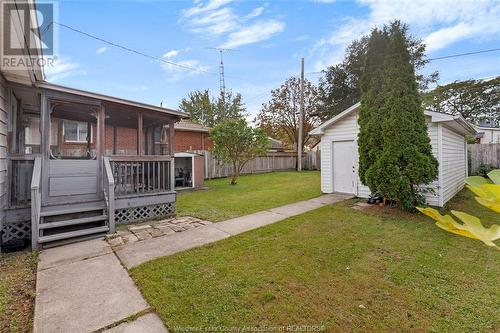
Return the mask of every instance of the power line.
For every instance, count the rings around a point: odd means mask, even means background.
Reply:
[[[491,49],[476,51],[470,52],[457,54],[444,56],[426,59],[430,62],[436,60],[438,60],[452,58],[465,56],[479,54],[491,52],[500,51],[500,48],[493,48],[495,49]]]
[[[485,53],[500,51],[500,48],[495,48],[493,49],[489,49],[476,51],[463,53],[456,54],[443,56],[426,59],[427,62],[433,62],[431,61],[446,59],[460,57]],[[322,74],[326,69],[325,70],[305,73],[307,74],[305,75],[315,75]]]
[[[48,25],[45,30],[49,29],[51,25],[56,24],[60,26],[93,39],[100,41],[111,46],[116,47],[121,49],[153,60],[158,61],[174,66],[188,70],[196,71],[201,72],[212,75],[219,75],[219,73],[211,72],[203,69],[190,66],[166,60],[162,58],[150,55],[132,48],[110,41],[78,29],[74,28],[70,26],[59,22],[54,21]]]

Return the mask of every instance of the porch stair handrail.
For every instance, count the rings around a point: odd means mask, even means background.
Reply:
[[[115,210],[115,182],[110,162],[109,157],[103,157],[104,171],[104,182],[103,187],[106,204],[108,216],[109,226],[109,233],[115,233],[115,220],[114,216]]]
[[[31,221],[32,235],[31,240],[32,250],[38,249],[38,245],[39,231],[38,227],[40,222],[41,210],[41,157],[36,157],[34,164],[31,185]]]

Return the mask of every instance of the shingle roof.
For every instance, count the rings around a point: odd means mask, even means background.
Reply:
[[[182,121],[176,122],[174,127],[176,130],[187,131],[205,132],[209,132],[210,128],[199,124],[194,123],[190,121],[184,120],[180,120]]]

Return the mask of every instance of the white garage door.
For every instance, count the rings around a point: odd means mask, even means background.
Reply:
[[[336,142],[333,142],[333,188],[335,192],[339,192],[355,194],[356,174],[355,161],[357,154],[354,141],[340,141]]]

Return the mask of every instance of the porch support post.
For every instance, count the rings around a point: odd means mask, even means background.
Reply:
[[[169,124],[169,133],[168,131],[169,139],[169,143],[168,148],[169,146],[168,154],[173,157],[174,155],[174,125],[175,121],[174,120],[170,120],[168,124]]]
[[[152,150],[152,155],[156,155],[156,151],[155,138],[155,133],[156,127],[154,124],[152,127],[151,134]],[[161,138],[160,136],[160,140],[161,142]],[[161,132],[160,135],[161,137]]]
[[[96,139],[97,137],[96,144],[96,157],[98,164],[98,172],[97,183],[98,197],[102,198],[103,180],[103,157],[105,150],[105,108],[104,104],[101,104],[97,112],[97,132]]]
[[[171,119],[168,124],[169,124],[169,138],[168,153],[171,158],[171,159],[170,166],[171,164],[170,173],[170,190],[173,191],[175,190],[175,171],[174,150],[174,126],[175,120]]]
[[[142,156],[143,154],[143,114],[140,112],[138,112],[138,128],[137,133],[138,137],[137,144],[138,145],[137,150],[137,154],[138,156]]]
[[[87,122],[87,155],[88,155],[87,157],[91,156],[91,145],[92,129],[92,125],[89,119]]]
[[[115,124],[113,127],[113,155],[116,155],[117,153],[117,127]]]
[[[49,98],[45,93],[41,93],[41,103],[40,126],[40,133],[41,137],[40,144],[41,161],[42,171],[41,191],[42,195],[42,202],[45,203],[48,199],[49,192],[48,191],[49,172],[50,144],[50,111]]]

